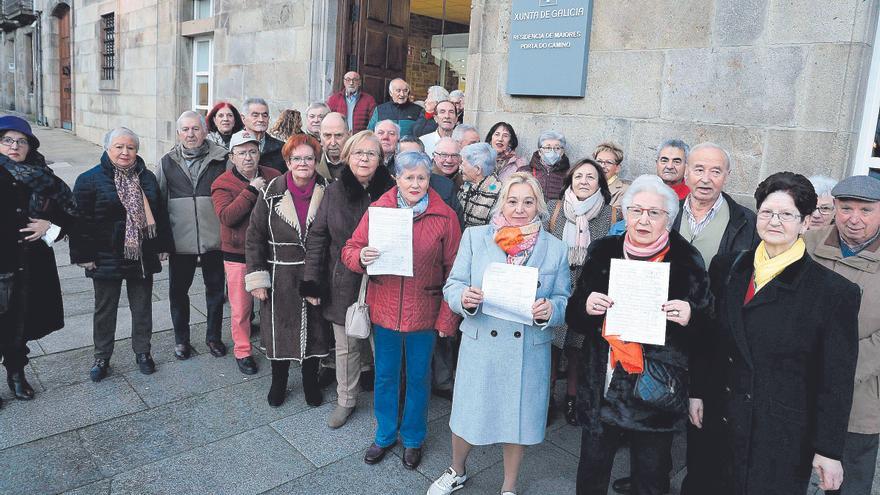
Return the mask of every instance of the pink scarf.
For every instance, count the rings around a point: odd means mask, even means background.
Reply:
[[[584,263],[591,240],[591,236],[589,228],[589,222],[597,217],[604,205],[604,198],[598,189],[592,196],[580,201],[570,187],[564,191],[563,210],[567,221],[564,227],[562,238],[569,247],[569,263],[573,266],[580,266]]]
[[[631,241],[629,232],[626,233],[624,239],[624,251],[628,258],[639,260],[644,260],[652,258],[666,247],[669,242],[669,232],[664,230],[663,234],[652,244],[645,246],[638,246]]]

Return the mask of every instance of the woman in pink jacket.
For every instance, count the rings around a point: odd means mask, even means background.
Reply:
[[[401,436],[404,448],[403,465],[408,469],[415,469],[421,461],[421,447],[427,432],[426,414],[430,389],[430,366],[436,335],[451,336],[456,332],[459,319],[443,300],[442,287],[452,267],[462,233],[456,215],[429,186],[431,159],[421,152],[404,152],[395,158],[397,185],[371,205],[377,207],[410,209],[413,213],[413,276],[380,275],[370,277],[366,300],[370,310],[375,348],[375,378],[374,409],[378,425],[375,440],[365,455],[365,462],[372,465],[380,462]],[[383,254],[375,248],[368,246],[369,210],[342,250],[342,261],[350,270],[362,273]],[[403,356],[406,356],[406,394],[402,419],[398,422],[399,388]]]

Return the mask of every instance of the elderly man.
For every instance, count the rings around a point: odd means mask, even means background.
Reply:
[[[389,85],[389,92],[391,100],[377,106],[371,117],[368,125],[368,129],[373,130],[378,122],[384,120],[393,120],[400,128],[401,136],[409,135],[413,125],[423,112],[421,107],[409,101],[410,88],[407,82],[402,79],[398,78],[391,81]]]
[[[321,159],[316,168],[318,173],[329,183],[338,179],[341,175],[342,171],[347,165],[341,161],[341,157],[343,146],[350,136],[344,116],[335,112],[330,112],[323,120],[321,124],[320,141],[323,151]]]
[[[231,314],[231,332],[234,346],[233,351],[240,373],[251,375],[258,373],[258,366],[252,355],[251,342],[251,315],[253,308],[253,298],[245,288],[246,265],[245,260],[245,239],[251,213],[267,183],[281,174],[272,168],[260,166],[259,141],[246,129],[231,135],[229,158],[233,167],[218,177],[212,184],[211,192],[214,209],[220,221],[221,235],[221,248],[227,284]]]
[[[331,111],[345,115],[349,130],[353,134],[365,129],[376,106],[376,101],[371,95],[361,91],[361,77],[357,72],[351,71],[345,74],[343,80],[343,89],[328,98],[327,105]]]
[[[457,142],[450,137],[442,137],[438,141],[433,152],[429,154],[433,160],[433,173],[444,177],[452,181],[455,185],[454,192],[457,195],[463,183],[463,179],[460,172],[461,158],[460,152],[461,150]],[[423,144],[425,139],[422,139]]]
[[[828,492],[846,495],[858,495],[871,493],[876,463],[880,430],[880,395],[877,390],[880,379],[880,269],[880,180],[867,176],[855,176],[842,180],[832,190],[835,207],[835,219],[832,225],[815,230],[810,230],[804,234],[807,250],[816,261],[858,285],[862,292],[859,316],[859,345],[852,408],[841,462],[845,473],[843,483],[837,492]]]
[[[471,144],[477,143],[482,141],[478,131],[473,125],[467,124],[458,124],[453,131],[452,137],[459,145],[462,149]]]
[[[254,97],[245,100],[242,115],[244,126],[258,141],[261,155],[261,165],[268,166],[282,173],[287,170],[281,151],[284,143],[268,134],[267,132],[270,120],[269,108],[267,102],[261,98]]]
[[[425,147],[425,151],[430,157],[433,153],[436,145],[443,138],[451,138],[454,129],[457,123],[456,109],[453,103],[449,101],[440,101],[436,106],[433,114],[433,118],[437,126],[433,132],[421,136],[420,139]]]
[[[307,108],[306,115],[306,133],[308,134],[320,142],[320,127],[321,123],[328,113],[330,113],[330,109],[324,102],[314,102]]]
[[[684,199],[690,191],[688,187],[684,182],[685,167],[687,162],[686,158],[689,150],[689,146],[681,140],[676,139],[672,139],[663,142],[658,149],[656,160],[656,173],[665,183],[675,191],[680,199]]]
[[[438,103],[449,100],[449,92],[441,86],[432,86],[428,88],[426,97],[424,103],[424,111],[413,125],[411,132],[412,136],[420,137],[435,131],[437,127],[437,123],[434,119],[435,111]]]
[[[200,263],[204,282],[207,313],[206,343],[212,355],[219,357],[226,355],[226,348],[221,339],[221,327],[223,315],[224,271],[220,240],[220,223],[212,204],[211,187],[215,179],[226,171],[227,149],[206,139],[207,129],[203,115],[187,110],[177,120],[179,142],[171,151],[162,157],[156,173],[163,203],[169,213],[175,250],[169,259],[170,308],[175,335],[175,356],[182,360],[189,359],[192,349],[190,342],[190,305],[189,294],[196,268]]]
[[[464,99],[465,95],[463,91],[459,90],[454,90],[449,93],[449,100],[455,105],[456,109],[457,117],[457,121],[459,124],[463,122],[464,104]]]
[[[375,133],[380,142],[383,151],[384,163],[393,177],[395,175],[394,160],[400,138],[399,125],[390,120],[385,120],[378,123],[375,128]]]

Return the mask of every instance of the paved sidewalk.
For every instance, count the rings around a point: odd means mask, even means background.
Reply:
[[[193,340],[198,354],[186,362],[174,360],[166,271],[157,276],[154,291],[154,320],[153,353],[158,369],[151,377],[138,373],[130,346],[130,320],[125,296],[121,297],[116,349],[110,377],[97,385],[87,379],[92,360],[91,317],[94,302],[91,283],[78,267],[70,266],[66,242],[55,247],[64,296],[66,328],[32,344],[32,359],[27,373],[38,394],[34,402],[16,402],[4,386],[0,390],[5,405],[0,412],[0,494],[329,494],[421,494],[450,463],[449,402],[433,397],[429,412],[429,432],[422,464],[416,472],[403,469],[398,448],[378,466],[368,466],[361,459],[373,436],[372,394],[364,393],[350,422],[337,431],[324,426],[336,394],[328,388],[323,405],[314,409],[305,404],[298,369],[292,369],[289,400],[276,410],[265,403],[270,381],[268,361],[258,352],[259,374],[251,377],[240,374],[231,355],[218,359],[211,356],[200,338],[205,329],[205,303],[198,277],[192,291]],[[557,422],[550,426],[545,443],[527,449],[518,494],[573,494],[581,430]],[[60,130],[37,129],[43,151],[60,176],[72,184],[77,175],[97,163],[102,150]],[[474,449],[469,462],[470,480],[461,494],[498,494],[503,470],[500,446]],[[618,453],[614,478],[629,472],[626,449]],[[673,483],[676,493],[684,472],[679,465]],[[224,323],[224,341],[231,345],[228,317]],[[682,459],[683,443],[677,438],[675,458]]]

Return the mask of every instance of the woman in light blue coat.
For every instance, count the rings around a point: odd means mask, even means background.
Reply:
[[[544,438],[549,395],[550,349],[554,326],[562,325],[570,289],[567,245],[542,229],[542,218],[546,217],[547,209],[540,186],[531,174],[515,173],[508,178],[503,185],[489,225],[469,228],[465,230],[454,265],[444,288],[444,298],[452,310],[465,318],[460,327],[463,335],[459,355],[450,423],[453,451],[452,465],[430,487],[428,495],[446,495],[460,488],[467,478],[465,462],[472,445],[504,444],[504,476],[503,493],[513,493],[525,445],[539,444]],[[483,314],[483,273],[491,263],[503,263],[537,268],[539,272],[535,303],[531,307],[532,324],[518,323]]]

